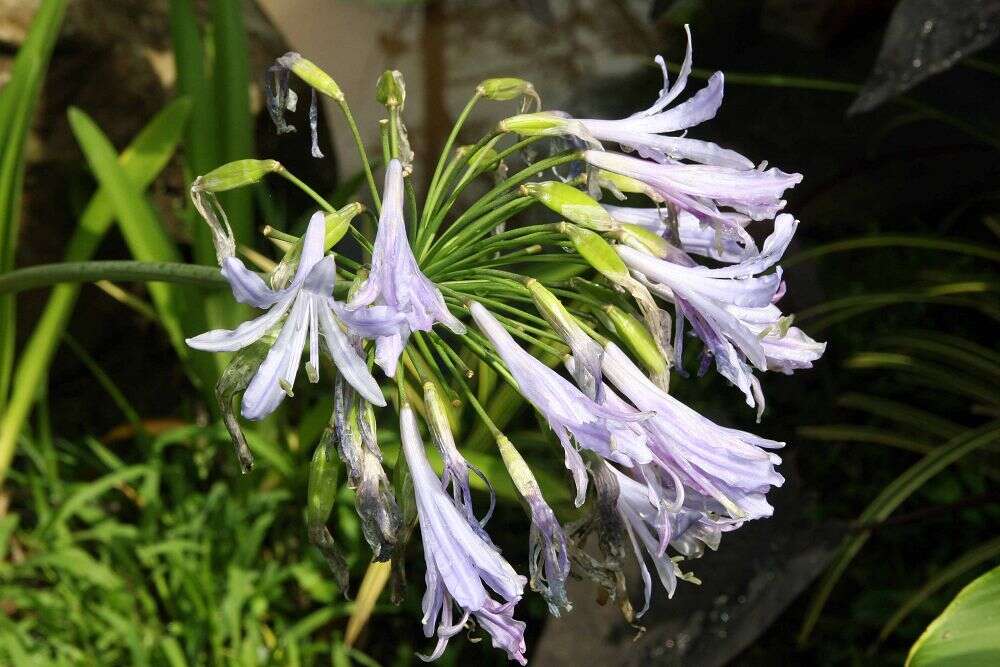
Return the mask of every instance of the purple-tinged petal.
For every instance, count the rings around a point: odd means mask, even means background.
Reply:
[[[371,374],[363,357],[358,354],[348,337],[340,328],[334,318],[333,314],[323,301],[316,300],[315,304],[319,312],[319,325],[326,348],[342,376],[365,400],[380,407],[386,405],[386,401],[377,382]]]
[[[242,413],[245,418],[258,421],[272,413],[286,396],[290,395],[302,354],[308,329],[309,299],[308,295],[299,295],[295,300],[290,313],[277,339],[244,393],[242,401]]]
[[[291,301],[287,300],[274,306],[266,313],[256,318],[242,323],[235,330],[212,330],[186,340],[187,344],[194,349],[214,352],[235,351],[250,345],[258,340],[279,321],[291,305]]]
[[[241,260],[235,257],[227,257],[222,261],[221,272],[223,276],[229,283],[234,297],[237,302],[250,305],[262,309],[268,308],[285,297],[286,291],[274,291],[269,288],[259,274],[248,269]]]

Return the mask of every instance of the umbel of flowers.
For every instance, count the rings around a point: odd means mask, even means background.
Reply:
[[[825,351],[780,309],[786,287],[779,263],[799,224],[785,209],[784,193],[802,178],[691,135],[721,107],[724,79],[721,71],[685,100],[692,55],[689,34],[687,54],[673,83],[661,58],[664,86],[650,108],[619,120],[577,118],[542,108],[532,84],[515,77],[483,81],[457,120],[424,190],[413,176],[413,157],[403,120],[406,90],[399,72],[385,72],[376,91],[389,116],[381,124],[382,187],[343,94],[333,79],[299,54],[286,53],[268,73],[268,108],[280,132],[295,130],[284,119],[297,98],[288,85],[293,75],[312,88],[313,155],[321,155],[315,140],[316,92],[335,100],[356,139],[377,224],[370,239],[356,222],[366,209],[360,202],[336,210],[274,160],[245,160],[228,164],[195,180],[191,195],[214,236],[221,271],[235,299],[261,312],[232,330],[212,330],[187,341],[196,350],[236,353],[217,388],[224,418],[245,471],[254,463],[236,413],[249,420],[263,420],[294,394],[303,356],[307,381],[330,386],[331,419],[314,453],[309,482],[308,532],[346,591],[347,568],[328,524],[342,462],[374,561],[392,561],[398,594],[408,538],[418,525],[425,567],[422,630],[433,642],[427,660],[441,656],[450,638],[468,628],[484,631],[513,660],[525,663],[524,623],[516,617],[526,586],[544,596],[553,615],[571,610],[565,584],[571,570],[602,585],[632,622],[650,606],[654,571],[669,597],[680,580],[697,582],[688,562],[718,548],[723,533],[772,514],[767,492],[783,483],[775,450],[785,444],[717,424],[670,395],[670,379],[715,369],[759,418],[765,407],[760,374],[808,369]],[[268,174],[282,175],[315,199],[319,207],[300,236],[264,230],[283,256],[260,274],[244,264],[216,193],[256,182]],[[489,512],[474,506],[471,481],[483,475],[463,454],[456,416],[465,406],[483,422],[530,517],[527,578],[513,568],[489,535]],[[582,520],[565,527],[546,499],[529,462],[502,431],[514,411],[468,383],[505,382],[546,421],[562,454]],[[455,146],[464,124],[478,102],[522,99],[522,113],[506,118],[473,145]],[[398,419],[400,451],[390,482],[379,445],[377,420]],[[636,613],[623,583],[622,556],[635,557],[644,581],[643,603]],[[423,438],[432,440],[444,465],[439,475],[428,460]],[[600,535],[597,555],[582,548],[592,530]]]

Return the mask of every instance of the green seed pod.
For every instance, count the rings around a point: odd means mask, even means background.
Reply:
[[[308,483],[307,523],[311,526],[325,525],[331,513],[337,495],[340,462],[333,443],[333,429],[327,428],[316,448],[310,465]]]
[[[571,122],[565,118],[550,112],[537,112],[535,113],[521,114],[507,118],[499,123],[499,130],[506,132],[512,132],[524,136],[533,136],[558,134]]]
[[[241,429],[233,405],[233,401],[237,394],[245,390],[265,357],[273,342],[272,338],[265,337],[253,344],[237,352],[218,380],[215,389],[215,393],[225,425],[232,439],[242,473],[247,474],[252,470],[254,463],[253,456]]]
[[[669,367],[655,340],[643,322],[631,314],[612,304],[604,305],[603,310],[613,325],[617,334],[637,356],[642,364],[654,375],[664,374],[668,372]]]
[[[397,70],[386,70],[379,78],[376,88],[376,99],[379,103],[388,108],[394,108],[402,111],[404,107],[406,94],[405,89],[405,83],[402,74]]]
[[[272,160],[243,159],[227,163],[195,179],[192,188],[215,193],[229,190],[257,183],[267,174],[280,172],[283,168],[279,162]]]
[[[312,62],[295,52],[289,52],[277,60],[280,64],[289,69],[307,84],[321,93],[330,97],[338,102],[342,102],[345,98],[338,84],[324,71]]]
[[[594,199],[584,192],[564,183],[556,181],[535,183],[528,183],[521,186],[521,191],[525,194],[533,197],[550,209],[570,221],[587,229],[606,232],[619,226],[607,211]]]

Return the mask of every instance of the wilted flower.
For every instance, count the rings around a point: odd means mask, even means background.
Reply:
[[[402,520],[392,487],[383,468],[382,455],[377,439],[373,411],[370,403],[360,398],[338,377],[335,384],[334,408],[332,416],[333,428],[324,433],[321,443],[325,442],[332,448],[334,435],[341,459],[348,465],[348,486],[355,492],[355,504],[365,538],[372,550],[374,561],[386,561],[392,557],[402,524]]]
[[[333,314],[332,293],[336,276],[333,256],[322,256],[326,221],[321,211],[312,216],[302,242],[302,251],[298,266],[290,286],[277,290],[270,289],[259,275],[247,269],[240,260],[233,256],[223,258],[221,272],[229,283],[236,301],[269,311],[258,318],[245,322],[233,330],[213,330],[188,339],[187,344],[195,349],[218,352],[238,350],[259,340],[287,314],[277,338],[243,394],[241,414],[248,419],[257,420],[264,418],[276,409],[286,395],[291,395],[304,347],[308,341],[310,353],[307,369],[310,381],[318,381],[320,341],[321,334],[327,351],[343,376],[366,400],[384,407],[385,400],[378,385]]]
[[[424,615],[422,620],[425,636],[438,636],[438,642],[434,651],[424,659],[432,660],[441,656],[450,638],[462,630],[471,617],[490,633],[495,647],[504,649],[510,658],[525,664],[524,623],[513,618],[514,607],[521,598],[526,579],[518,575],[492,544],[482,539],[472,527],[464,513],[442,489],[440,480],[429,465],[412,408],[404,403],[400,411],[400,431],[403,453],[412,476],[426,564],[426,587],[422,607]],[[454,623],[453,608],[457,604],[462,616]],[[490,590],[501,598],[502,602],[491,597]]]
[[[429,331],[435,322],[440,322],[456,333],[465,333],[465,326],[449,312],[439,289],[421,272],[407,239],[403,209],[403,185],[402,164],[397,160],[392,160],[387,167],[382,206],[369,277],[349,302],[348,308],[356,309],[378,303],[406,316],[394,333],[376,337],[376,361],[387,375],[393,376],[400,355],[412,331]]]
[[[577,487],[576,506],[582,505],[586,495],[587,482],[586,469],[576,446],[592,451],[607,459],[629,466],[635,463],[647,463],[652,459],[642,430],[637,423],[645,419],[646,415],[627,413],[596,403],[553,370],[533,357],[519,346],[499,322],[481,304],[474,302],[469,305],[472,316],[479,328],[491,342],[517,383],[519,392],[543,415],[559,439],[564,449],[566,466],[570,471]]]
[[[550,612],[557,617],[563,609],[569,611],[572,607],[567,597],[565,585],[570,569],[565,533],[543,496],[540,488],[530,468],[507,437],[499,434],[496,439],[497,445],[515,487],[527,506],[531,519],[529,542],[529,553],[530,581],[532,589],[541,593],[548,603]]]

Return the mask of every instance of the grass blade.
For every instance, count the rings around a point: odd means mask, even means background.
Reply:
[[[80,287],[72,283],[54,288],[35,328],[20,356],[10,399],[0,421],[0,480],[1,484],[14,452],[14,448],[35,397],[37,387],[41,385],[59,341],[72,313]],[[120,155],[118,161],[127,178],[139,188],[144,189],[157,177],[174,153],[191,107],[190,100],[180,99],[171,103],[155,116]],[[88,203],[68,244],[65,256],[67,263],[88,260],[114,221],[114,212],[106,193],[100,189]]]
[[[44,77],[66,8],[67,0],[47,0],[41,4],[26,39],[18,53],[12,68],[10,78],[0,95],[0,201],[0,273],[13,269],[20,216],[21,191],[24,172],[24,152],[26,140]],[[13,297],[0,297],[0,404],[5,403],[8,395],[14,362],[15,330],[15,303]]]
[[[962,457],[977,449],[1000,439],[1000,422],[992,422],[979,428],[963,433],[925,456],[885,487],[882,491],[859,516],[858,523],[870,523],[884,520],[903,502],[932,477]],[[807,610],[798,638],[800,644],[807,642],[834,587],[870,537],[872,531],[868,530],[848,536],[844,541],[832,565],[825,575]]]
[[[942,587],[976,567],[1000,557],[1000,536],[983,544],[967,552],[931,578],[916,592],[903,603],[886,623],[880,631],[878,641],[881,642],[888,638],[904,619],[925,600]]]

